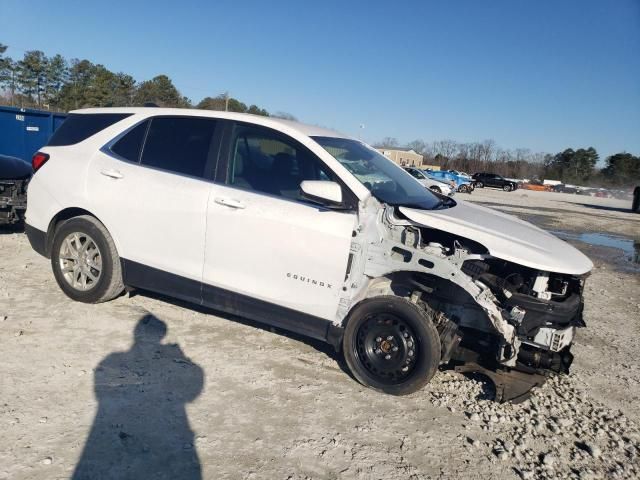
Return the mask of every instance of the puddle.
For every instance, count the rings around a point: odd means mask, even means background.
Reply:
[[[622,251],[626,259],[633,263],[640,263],[640,243],[631,239],[607,234],[597,233],[584,233],[578,234],[569,232],[552,230],[551,233],[563,239],[579,241],[591,245],[618,249]]]

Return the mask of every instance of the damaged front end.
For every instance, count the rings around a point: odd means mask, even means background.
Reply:
[[[24,218],[24,214],[26,210],[27,200],[27,190],[28,178],[26,179],[8,179],[6,180],[0,179],[0,225],[9,225],[21,222]]]
[[[488,258],[481,261],[472,260],[464,263],[462,270],[476,282],[485,285],[494,295],[506,320],[514,326],[520,347],[514,353],[516,359],[515,364],[505,368],[486,354],[486,347],[478,350],[477,346],[487,342],[486,333],[471,326],[462,327],[463,337],[456,360],[463,365],[456,365],[457,371],[477,371],[490,377],[496,385],[498,401],[515,401],[527,399],[531,388],[542,384],[549,373],[568,373],[573,360],[571,347],[577,327],[584,327],[582,290],[584,283],[583,277],[538,271],[495,258]]]
[[[411,221],[395,207],[385,206],[354,232],[348,281],[356,293],[342,303],[345,308],[364,298],[391,293],[406,297],[436,312],[434,320],[441,342],[441,363],[462,372],[479,372],[490,378],[496,386],[496,400],[518,402],[527,399],[533,387],[542,385],[550,373],[568,373],[573,357],[570,351],[576,327],[585,326],[582,316],[584,275],[552,273],[495,257],[486,246],[478,241]],[[367,279],[359,286],[357,278]]]
[[[24,218],[27,202],[27,186],[31,177],[32,172],[31,165],[18,158],[2,155],[0,155],[0,225],[9,225],[21,222]]]

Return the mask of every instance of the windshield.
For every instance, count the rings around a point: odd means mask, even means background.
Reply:
[[[451,202],[437,196],[417,181],[408,173],[378,152],[361,142],[351,139],[327,137],[311,137],[348,170],[380,201],[392,205],[398,205],[423,209],[438,209]]]

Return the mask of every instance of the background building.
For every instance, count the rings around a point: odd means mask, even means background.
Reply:
[[[422,166],[423,160],[423,156],[410,149],[404,149],[396,147],[394,148],[387,148],[381,147],[375,149],[385,156],[401,166],[415,166],[419,167]]]

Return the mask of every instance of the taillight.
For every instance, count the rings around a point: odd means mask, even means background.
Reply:
[[[37,152],[33,155],[32,160],[32,165],[33,171],[34,173],[42,167],[47,161],[50,157],[47,153]]]

